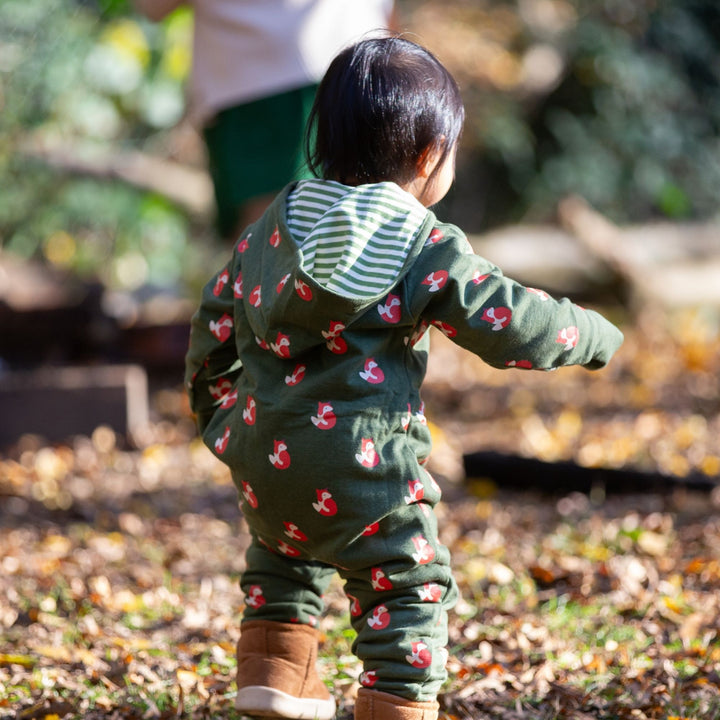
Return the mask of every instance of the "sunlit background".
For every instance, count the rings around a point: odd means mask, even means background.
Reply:
[[[720,7],[711,0],[562,0],[462,1],[402,0],[398,3],[400,26],[437,53],[459,80],[469,111],[456,187],[441,211],[472,234],[517,221],[552,222],[558,201],[570,192],[582,195],[598,210],[619,223],[715,218],[720,180]],[[132,292],[146,286],[170,289],[182,296],[193,293],[214,263],[217,244],[211,224],[212,200],[199,138],[184,120],[184,89],[191,63],[192,13],[184,7],[157,25],[133,13],[129,0],[5,0],[0,7],[0,249],[24,258],[38,258],[119,291]]]
[[[450,548],[462,598],[450,620],[451,656],[441,718],[701,720],[720,717],[720,226],[717,221],[720,180],[720,3],[716,0],[397,0],[400,27],[436,53],[458,79],[468,111],[455,186],[436,213],[463,227],[478,251],[520,280],[598,308],[623,328],[627,340],[608,368],[594,374],[575,367],[548,374],[492,369],[436,332],[423,396],[435,447],[428,466],[446,493],[438,509],[441,540]],[[185,90],[191,65],[192,13],[182,8],[157,25],[133,13],[130,0],[0,0],[0,716],[71,720],[241,717],[233,711],[235,651],[243,599],[237,582],[249,538],[229,472],[198,439],[181,381],[189,320],[202,286],[229,249],[214,232],[212,192],[201,139],[185,119]],[[346,601],[338,584],[327,593],[321,663],[339,701],[338,720],[350,720],[360,666],[351,654]]]

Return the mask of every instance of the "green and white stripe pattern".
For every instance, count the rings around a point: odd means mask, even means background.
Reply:
[[[303,270],[320,284],[339,295],[351,298],[364,298],[379,295],[394,285],[427,215],[427,210],[411,195],[392,182],[352,187],[325,180],[302,180],[289,197],[287,219],[288,226],[301,251]]]

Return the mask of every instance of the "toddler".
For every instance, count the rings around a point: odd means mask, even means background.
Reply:
[[[193,321],[187,364],[187,388],[205,443],[231,470],[253,538],[241,582],[246,604],[238,649],[238,710],[248,714],[288,718],[333,718],[336,704],[316,672],[317,620],[323,609],[322,595],[335,572],[343,579],[356,636],[352,649],[364,665],[355,710],[355,720],[435,720],[439,714],[436,696],[446,676],[447,611],[457,598],[447,549],[439,543],[434,509],[441,489],[425,469],[431,443],[419,396],[428,356],[428,330],[432,326],[495,367],[546,369],[575,364],[593,369],[604,366],[622,342],[622,333],[598,314],[507,279],[496,266],[474,254],[460,229],[440,222],[428,208],[440,200],[450,187],[464,112],[456,82],[431,53],[404,38],[367,39],[342,51],[333,61],[319,87],[311,117],[309,162],[317,178],[288,185],[261,218],[240,235],[230,261],[207,286]]]

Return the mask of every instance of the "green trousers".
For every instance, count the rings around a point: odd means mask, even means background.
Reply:
[[[251,198],[279,192],[289,181],[312,177],[306,165],[304,155],[305,126],[313,103],[317,86],[312,84],[221,110],[203,132],[208,154],[208,168],[213,181],[217,210],[217,226],[222,237],[231,237],[236,230],[241,206]]]
[[[365,528],[364,532],[348,542],[332,543],[325,532],[322,546],[309,543],[307,536],[293,522],[278,523],[273,537],[269,535],[267,523],[263,522],[262,535],[254,531],[253,542],[247,553],[247,567],[240,584],[246,596],[245,619],[315,624],[323,609],[322,596],[336,571],[345,582],[344,589],[349,601],[351,623],[357,634],[352,650],[363,663],[361,685],[415,700],[433,700],[446,677],[447,610],[456,600],[457,592],[450,568],[448,550],[438,542],[436,518],[432,508],[439,497],[439,490],[430,477],[431,485],[417,481],[409,482],[403,506]],[[248,519],[252,528],[253,490],[246,485],[242,487]],[[332,499],[318,495],[318,512],[333,512]],[[343,520],[339,512],[331,519],[341,527]]]

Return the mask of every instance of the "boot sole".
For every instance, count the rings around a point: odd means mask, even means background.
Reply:
[[[261,717],[284,718],[292,720],[332,720],[335,716],[336,706],[333,697],[326,700],[302,698],[295,697],[276,689],[264,686],[247,686],[238,690],[234,707],[239,711],[251,715],[257,715]]]

